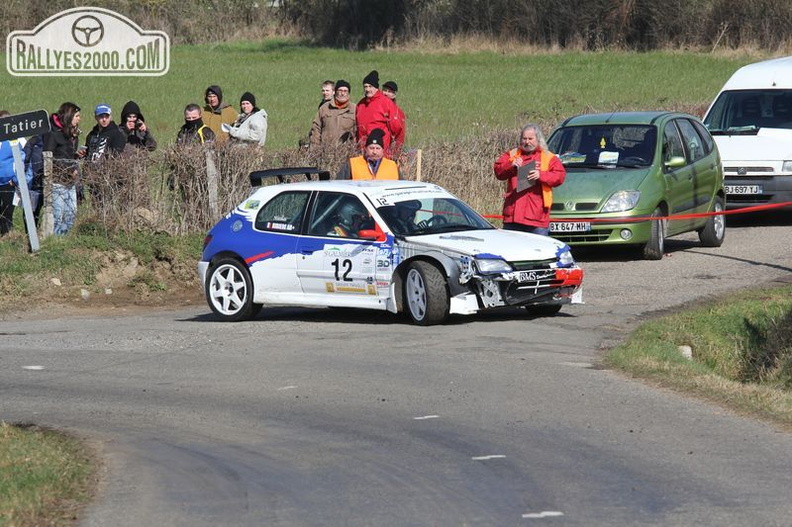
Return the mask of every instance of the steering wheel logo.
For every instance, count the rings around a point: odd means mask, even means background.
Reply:
[[[95,17],[88,14],[77,19],[73,24],[71,30],[72,36],[75,42],[84,47],[92,47],[98,44],[102,39],[104,35],[104,27],[101,21]]]

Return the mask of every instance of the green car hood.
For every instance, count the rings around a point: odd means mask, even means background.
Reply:
[[[606,168],[601,169],[579,168],[569,167],[567,171],[565,181],[562,185],[553,189],[553,201],[557,203],[576,202],[592,202],[600,204],[597,209],[614,193],[621,190],[638,190],[651,171],[650,167],[637,169],[627,168]]]

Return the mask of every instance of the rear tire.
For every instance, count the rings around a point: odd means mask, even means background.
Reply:
[[[445,276],[442,271],[432,264],[422,261],[417,261],[409,264],[404,283],[404,300],[406,304],[406,312],[415,324],[425,326],[441,323],[447,319],[449,311],[449,295]]]
[[[232,258],[223,258],[211,267],[205,285],[205,293],[207,301],[211,309],[221,320],[232,322],[252,319],[258,314],[263,305],[252,303],[254,293],[250,274],[247,268],[237,260]]]
[[[698,231],[700,242],[705,247],[720,247],[724,240],[726,227],[724,214],[717,214],[709,217],[704,227]],[[725,208],[724,200],[721,196],[716,196],[713,203],[713,208],[712,212],[717,213],[722,213]]]
[[[663,219],[661,220],[653,219],[651,222],[651,228],[649,241],[643,247],[643,257],[648,260],[660,260],[663,258],[665,241],[667,230],[667,220]],[[662,210],[659,206],[652,214],[652,218],[657,218],[665,216]]]

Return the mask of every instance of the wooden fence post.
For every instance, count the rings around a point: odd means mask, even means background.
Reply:
[[[215,152],[211,149],[206,149],[206,156],[207,188],[208,193],[209,211],[214,222],[218,217],[218,173],[216,165]]]
[[[54,220],[52,208],[52,176],[53,172],[52,155],[52,151],[43,151],[43,184],[42,193],[40,197],[42,201],[42,207],[40,211],[40,221],[39,230],[42,239],[51,236],[54,231]]]

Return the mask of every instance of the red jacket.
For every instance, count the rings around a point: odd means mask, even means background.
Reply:
[[[400,112],[392,101],[379,90],[369,99],[365,97],[358,102],[356,108],[357,138],[359,144],[362,148],[370,132],[375,128],[381,128],[385,133],[383,141],[386,153],[391,154],[390,146],[393,138],[403,138],[404,130],[404,123],[400,118]]]
[[[564,182],[566,173],[563,165],[557,156],[549,152],[545,163],[546,167],[542,166],[541,151],[538,147],[533,153],[527,154],[520,149],[505,152],[497,160],[494,165],[494,171],[497,179],[507,181],[507,190],[504,196],[503,217],[504,223],[517,223],[532,226],[545,228],[549,226],[550,207],[552,203],[551,188],[559,186]],[[540,168],[540,184],[536,184],[519,193],[516,192],[517,180],[517,169],[512,163],[516,154],[523,158],[523,163],[535,161]],[[547,200],[542,194],[550,195],[549,204],[545,204]]]
[[[398,118],[401,123],[401,132],[397,134],[394,131],[394,146],[392,150],[394,153],[394,157],[398,157],[403,147],[405,141],[406,133],[406,116],[401,108],[394,102],[394,106],[396,109]]]

